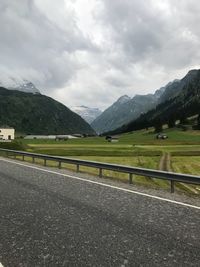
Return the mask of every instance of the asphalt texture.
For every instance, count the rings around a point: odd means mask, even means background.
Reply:
[[[62,175],[28,167],[5,161],[0,158],[0,261],[4,267],[55,266],[119,266],[123,267],[130,266],[200,266],[200,210],[195,208],[180,205],[104,186],[67,177]]]

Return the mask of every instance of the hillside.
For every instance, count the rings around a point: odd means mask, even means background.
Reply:
[[[96,132],[101,133],[108,131],[113,130],[137,118],[142,114],[146,112],[158,104],[159,99],[165,89],[165,87],[163,87],[155,92],[154,94],[140,95],[136,95],[132,98],[131,98],[126,95],[125,95],[121,97],[112,105],[108,108],[98,117],[93,121],[91,125],[95,130]]]
[[[180,94],[184,87],[195,79],[198,70],[190,70],[184,78],[180,80],[176,79],[174,81],[170,82],[166,85],[157,90],[156,90],[154,94],[140,95],[136,95],[132,98],[125,96],[120,97],[115,103],[108,108],[96,119],[92,122],[91,126],[99,133],[109,132],[128,124],[132,121],[137,120],[141,116],[160,104],[164,103],[169,100],[174,98]]]
[[[121,124],[121,120],[123,120],[124,116],[124,114],[126,118],[126,114],[123,113],[126,112],[123,108],[125,104],[129,102],[131,98],[125,95],[121,97],[115,102],[115,103],[108,108],[99,116],[91,123],[91,125],[96,132],[101,133],[111,129],[114,129],[120,126]]]
[[[0,86],[0,125],[8,125],[13,127],[19,132],[27,134],[70,134],[77,133],[94,134],[94,130],[90,126],[90,125],[83,120],[80,116],[73,112],[62,104],[49,97],[39,94],[27,93],[14,90],[8,90]]]
[[[137,119],[113,131],[112,133],[118,133],[127,132],[140,129],[146,128],[152,126],[159,128],[164,124],[168,124],[169,127],[174,127],[177,120],[180,120],[180,123],[185,123],[187,117],[200,113],[200,70],[191,70],[185,77],[176,84],[173,88],[174,95],[169,93],[170,97],[167,100],[159,104],[156,108],[151,110],[145,114],[142,115]]]

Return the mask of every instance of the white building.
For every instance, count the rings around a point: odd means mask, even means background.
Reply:
[[[23,138],[25,139],[30,139],[28,140],[35,139],[46,139],[55,140],[59,140],[74,139],[78,137],[71,135],[28,135]]]
[[[2,126],[2,128],[0,125],[0,140],[14,140],[15,136],[15,129],[10,127],[6,127]]]
[[[56,139],[56,135],[28,135],[23,138],[25,139],[31,139],[29,140],[34,139],[48,139],[55,140]]]

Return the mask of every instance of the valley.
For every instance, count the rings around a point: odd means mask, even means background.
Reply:
[[[141,167],[144,168],[157,169],[181,173],[199,175],[200,171],[200,131],[182,131],[178,129],[166,129],[165,132],[168,136],[168,139],[164,140],[157,140],[153,129],[137,131],[132,133],[120,134],[118,143],[111,143],[104,139],[106,137],[96,137],[82,138],[65,141],[41,140],[22,140],[23,145],[27,145],[26,150],[30,152],[53,155],[77,158],[92,161],[94,161]],[[145,185],[156,188],[162,188],[167,190],[169,187],[169,183],[161,180],[135,176],[134,179],[134,183]],[[118,179],[123,181],[127,181],[128,174],[122,174],[104,170],[103,175],[112,179]],[[192,186],[186,187],[178,183],[175,185],[180,192],[184,191],[190,193],[200,194],[199,186]],[[80,171],[94,175],[98,175],[98,170],[86,167],[80,167]],[[63,167],[75,171],[75,167],[68,164],[63,164]],[[55,163],[49,162],[50,166],[55,166]],[[39,159],[37,163],[42,163]]]
[[[134,266],[153,267],[189,267],[200,266],[200,71],[200,1],[148,0],[144,1],[102,0],[72,0],[52,1],[26,0],[22,1],[0,0],[0,41],[0,218],[0,267],[85,267],[92,266],[130,267]]]
[[[0,87],[1,101],[0,123],[15,126],[18,139],[6,147],[18,150],[24,150],[35,153],[68,157],[72,157],[85,160],[146,168],[187,174],[200,175],[200,131],[199,98],[200,70],[191,70],[180,80],[175,80],[155,91],[154,94],[136,95],[132,98],[126,95],[122,96],[102,113],[98,108],[91,108],[84,106],[76,106],[71,110],[53,99],[36,92],[30,93],[31,88],[35,88],[33,84],[27,82],[13,90],[9,90]],[[134,183],[165,189],[169,187],[169,182],[152,178],[134,176]],[[127,181],[127,174],[117,173],[105,169],[102,176]],[[188,193],[200,194],[199,186],[186,186],[180,183],[176,183],[177,188]],[[98,170],[81,166],[80,171],[94,175],[98,175]],[[68,139],[67,134],[79,134],[79,138]],[[33,136],[28,139],[24,139],[20,132]],[[67,164],[64,168],[75,169]],[[39,134],[43,135],[40,140]],[[55,164],[50,162],[51,167]],[[56,134],[55,139],[52,134]],[[165,138],[161,139],[164,134]],[[36,162],[40,164],[40,160]]]

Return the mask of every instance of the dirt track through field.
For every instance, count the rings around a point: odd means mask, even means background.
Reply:
[[[160,160],[159,165],[159,170],[166,171],[173,171],[171,167],[171,157],[170,153],[163,153],[163,154]],[[189,185],[182,183],[177,183],[178,186],[186,190],[195,194],[199,194],[199,192]]]
[[[163,154],[160,160],[159,166],[159,170],[167,171],[171,171],[171,160],[170,153],[163,153]]]

